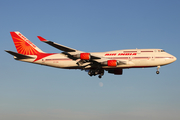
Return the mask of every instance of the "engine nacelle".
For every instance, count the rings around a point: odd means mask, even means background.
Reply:
[[[108,60],[107,63],[108,66],[112,66],[116,67],[117,65],[117,60]]]
[[[123,74],[123,70],[121,69],[111,69],[113,70],[108,70],[108,74],[109,73],[116,75],[122,75]]]
[[[91,56],[90,57],[90,53],[81,53],[80,55],[80,59],[85,60],[90,60]]]
[[[82,60],[90,60],[91,56],[90,53],[81,53],[73,56],[79,58]]]
[[[116,67],[118,63],[117,60],[110,60],[103,62],[100,64],[105,65],[115,67]]]

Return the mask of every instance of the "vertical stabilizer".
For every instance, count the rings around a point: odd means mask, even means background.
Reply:
[[[45,53],[41,50],[35,45],[24,36],[19,32],[10,32],[11,35],[13,40],[18,53],[25,55],[37,55],[39,53]]]

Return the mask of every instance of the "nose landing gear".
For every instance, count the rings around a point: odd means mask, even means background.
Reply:
[[[157,74],[161,73],[159,71],[160,66],[157,66],[157,69],[156,74]]]

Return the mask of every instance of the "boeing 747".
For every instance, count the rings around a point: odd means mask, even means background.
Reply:
[[[116,75],[122,75],[123,73],[123,69],[132,68],[138,68],[157,67],[157,69],[156,73],[159,74],[159,70],[160,66],[163,66],[171,63],[175,61],[176,61],[176,57],[168,53],[161,49],[131,49],[119,50],[103,52],[85,52],[75,49],[47,40],[40,36],[37,36],[40,40],[41,41],[62,51],[64,52],[59,53],[46,53],[44,52],[35,45],[19,32],[10,32],[11,35],[15,46],[17,50],[17,52],[6,50],[9,54],[13,55],[15,60],[21,61],[38,64],[54,67],[58,68],[69,69],[78,69],[88,71],[88,75],[92,76],[96,76],[97,74],[100,79],[104,75],[104,71],[109,71],[107,72]]]

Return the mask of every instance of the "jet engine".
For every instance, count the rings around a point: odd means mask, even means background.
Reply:
[[[100,64],[105,65],[115,67],[118,65],[118,61],[116,60],[110,60],[103,62]]]
[[[74,57],[79,58],[82,60],[90,60],[91,56],[90,53],[79,53],[81,54],[74,55]]]

